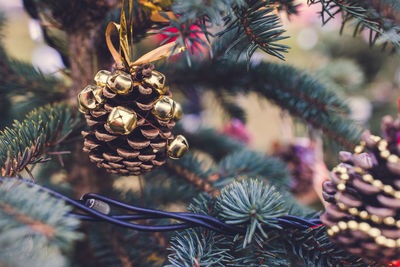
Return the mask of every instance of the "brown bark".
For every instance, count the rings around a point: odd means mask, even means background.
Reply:
[[[101,26],[97,26],[91,29],[84,28],[80,31],[76,31],[68,34],[68,47],[70,58],[70,76],[72,81],[72,85],[66,95],[70,103],[76,107],[77,103],[77,94],[86,86],[94,83],[93,79],[96,73],[100,69],[108,69],[107,65],[111,65],[111,56],[104,58],[104,52],[96,50],[97,44],[97,40],[101,40],[104,34],[101,30]],[[112,186],[112,179],[110,175],[103,170],[98,168],[88,160],[88,155],[82,151],[83,142],[78,142],[73,155],[74,161],[68,169],[68,179],[73,185],[73,189],[76,197],[81,197],[84,193],[93,192],[100,192],[106,190]],[[103,66],[98,66],[98,57],[103,57],[101,61]]]
[[[95,60],[96,58],[96,51],[94,48],[94,42],[98,29],[94,29],[87,31],[80,31],[72,33],[68,35],[68,47],[70,58],[71,77],[73,85],[68,92],[68,96],[72,104],[76,105],[76,97],[79,92],[87,85],[93,83],[93,79],[96,72]]]

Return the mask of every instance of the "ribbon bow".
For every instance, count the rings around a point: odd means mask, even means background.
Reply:
[[[185,46],[180,46],[175,42],[168,43],[157,48],[145,54],[135,61],[131,63],[131,50],[133,46],[133,20],[132,18],[133,0],[129,0],[129,21],[127,24],[124,8],[124,0],[122,0],[122,6],[121,11],[120,24],[114,22],[110,22],[107,27],[106,32],[106,41],[108,48],[114,59],[116,63],[120,65],[123,64],[124,67],[129,70],[133,66],[139,65],[159,60],[167,57],[173,55],[183,52],[185,50]],[[111,40],[111,32],[116,29],[119,33],[119,51],[115,48]],[[128,25],[129,23],[130,37],[130,46],[128,40]]]

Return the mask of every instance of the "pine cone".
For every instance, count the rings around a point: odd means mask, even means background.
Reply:
[[[359,256],[368,261],[381,264],[400,259],[400,164],[399,156],[400,152],[399,140],[400,136],[400,118],[395,121],[389,117],[384,117],[382,126],[384,134],[384,138],[372,135],[368,132],[363,133],[360,145],[355,148],[354,154],[347,152],[340,152],[341,163],[331,171],[331,179],[323,184],[323,195],[325,200],[330,203],[326,208],[326,212],[321,215],[321,220],[328,228],[328,233],[332,238],[332,240],[351,253]]]
[[[163,74],[153,70],[154,66],[150,64],[145,64],[141,66],[132,68],[131,73],[127,73],[122,70],[116,70],[112,73],[103,70],[98,72],[95,79],[97,85],[89,85],[78,96],[80,112],[85,113],[86,121],[89,127],[89,131],[83,131],[84,141],[84,151],[89,153],[89,159],[101,168],[105,168],[110,173],[126,175],[139,175],[150,171],[156,166],[162,166],[166,161],[167,154],[172,158],[179,158],[189,149],[186,139],[182,136],[173,137],[171,131],[177,120],[181,118],[182,114],[180,106],[170,98],[171,94],[165,84],[165,78]]]

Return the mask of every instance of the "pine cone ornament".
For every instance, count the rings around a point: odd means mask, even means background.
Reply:
[[[167,156],[174,159],[181,158],[188,149],[187,140],[181,135],[174,137],[171,131],[175,124],[182,116],[182,111],[179,104],[172,100],[170,91],[165,85],[165,76],[159,72],[154,70],[154,66],[150,63],[132,67],[129,73],[121,69],[111,72],[103,70],[99,71],[94,79],[97,85],[89,85],[78,95],[79,110],[85,114],[86,121],[89,127],[89,131],[83,131],[84,143],[84,151],[89,153],[90,160],[111,173],[125,175],[138,175],[148,172],[157,166],[163,165],[166,161]]]
[[[330,175],[331,179],[323,184],[323,195],[325,200],[330,203],[326,208],[326,212],[321,215],[321,220],[327,226],[327,230],[333,241],[349,252],[359,256],[367,262],[382,264],[400,259],[400,162],[399,158],[400,152],[400,119],[394,120],[390,117],[384,117],[382,125],[384,134],[383,138],[372,135],[368,132],[363,133],[360,145],[356,147],[354,153],[346,152],[340,152],[341,163],[333,169]]]

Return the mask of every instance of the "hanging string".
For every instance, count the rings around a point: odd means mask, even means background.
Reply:
[[[118,65],[122,65],[126,70],[130,70],[131,67],[138,65],[153,62],[182,52],[187,48],[184,46],[182,46],[175,42],[172,42],[161,46],[149,52],[134,62],[132,62],[133,52],[133,0],[129,0],[128,7],[128,23],[126,19],[125,8],[125,0],[122,0],[121,14],[120,19],[120,24],[114,22],[110,22],[106,29],[106,43],[109,50],[114,60]],[[119,34],[119,47],[118,51],[114,46],[111,40],[111,35],[114,30],[117,30]],[[128,39],[128,27],[129,29],[129,33],[130,45]]]
[[[40,190],[66,202],[66,204],[70,205],[77,210],[66,215],[75,217],[81,220],[89,221],[94,223],[99,222],[106,222],[126,228],[140,231],[151,232],[160,232],[180,230],[197,227],[203,227],[222,234],[229,235],[244,234],[247,229],[225,223],[212,216],[187,212],[170,212],[133,206],[101,195],[90,193],[83,195],[80,200],[74,200],[68,197],[50,189],[37,184],[29,180],[18,178],[12,178],[0,177],[0,182],[12,179],[19,183],[24,183],[36,187]],[[287,228],[303,230],[316,227],[323,226],[318,218],[309,220],[290,215],[285,215],[275,219],[276,225],[286,229]],[[163,225],[144,225],[130,222],[132,221],[153,219],[154,220],[167,219],[165,218],[179,220],[182,223]],[[119,211],[126,212],[126,214],[116,214],[108,215],[113,206]],[[265,225],[265,230],[270,229]]]

